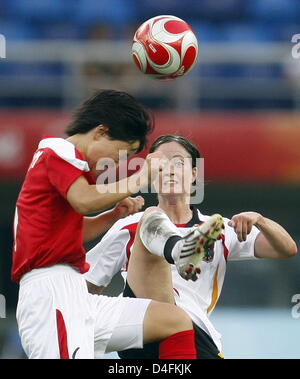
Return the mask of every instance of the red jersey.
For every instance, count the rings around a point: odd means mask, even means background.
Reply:
[[[15,242],[13,250],[12,280],[18,282],[23,275],[33,269],[60,264],[68,264],[74,266],[82,273],[88,271],[89,266],[85,258],[85,251],[83,245],[83,215],[77,213],[71,206],[66,198],[69,187],[79,176],[84,175],[90,184],[96,184],[89,170],[88,164],[73,144],[64,139],[50,137],[42,140],[39,144],[27,173],[16,204],[16,208],[14,226]]]

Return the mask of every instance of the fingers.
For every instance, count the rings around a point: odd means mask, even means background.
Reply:
[[[129,197],[121,201],[116,205],[117,216],[123,218],[133,214],[141,210],[141,209],[144,205],[145,202],[142,196],[138,196],[134,198],[133,197]]]
[[[146,160],[149,166],[152,175],[152,179],[151,177],[152,181],[156,175],[165,168],[169,161],[166,157],[162,152],[157,151],[157,152],[152,153],[147,155]]]
[[[156,152],[148,154],[142,167],[138,174],[138,182],[139,182],[137,190],[139,190],[152,184],[155,180],[157,176],[164,168],[168,163],[168,160],[162,152],[156,151]]]
[[[166,158],[165,154],[159,151],[154,151],[156,152],[150,153],[146,156],[146,160],[156,158],[160,159],[162,158]]]
[[[130,198],[133,200],[133,212],[135,213],[141,210],[145,203],[144,198],[142,196],[138,196],[134,198]]]
[[[124,213],[125,211],[126,216],[129,215],[133,214],[134,212],[135,202],[134,204],[133,198],[127,198],[121,203],[123,204],[119,204],[123,207]]]
[[[234,216],[232,218],[228,223],[228,225],[234,228],[235,232],[237,235],[238,240],[241,242],[246,241],[247,237],[247,236],[251,231],[252,230],[253,222],[252,218],[245,212]]]
[[[239,220],[236,225],[235,231],[237,235],[239,242],[246,241],[247,237],[247,221],[245,220]]]
[[[126,200],[125,198],[127,209],[128,216],[129,215],[133,214],[139,211],[144,205],[144,199],[140,196],[138,196],[134,198],[132,197],[128,197]]]
[[[138,196],[134,198],[130,198],[132,199],[134,204],[133,205],[133,212],[135,213],[141,210],[145,203],[144,198],[142,196]]]
[[[235,227],[235,223],[233,219],[229,221],[228,224],[230,226],[234,228]]]

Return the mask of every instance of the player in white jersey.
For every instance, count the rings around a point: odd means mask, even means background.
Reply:
[[[90,269],[85,275],[91,292],[98,293],[109,284],[114,275],[121,269],[126,282],[122,296],[148,298],[176,304],[187,312],[194,322],[196,345],[198,358],[217,358],[221,356],[221,346],[220,335],[208,319],[220,295],[225,275],[227,261],[264,258],[287,258],[296,254],[297,248],[289,234],[278,224],[255,212],[244,212],[224,219],[224,228],[219,236],[219,240],[214,243],[214,247],[206,250],[206,258],[200,262],[200,274],[197,281],[197,269],[192,267],[193,274],[187,278],[194,280],[185,280],[185,273],[181,272],[176,257],[177,246],[183,243],[181,237],[195,229],[194,224],[208,225],[212,217],[204,215],[196,208],[189,208],[190,191],[176,191],[176,186],[183,182],[192,183],[196,177],[196,159],[200,156],[196,147],[183,137],[175,136],[161,136],[153,144],[150,151],[162,151],[169,160],[169,170],[163,171],[156,185],[158,196],[158,206],[125,218],[116,222],[99,243],[87,255],[87,259],[90,264]],[[126,350],[118,354],[123,358],[147,358],[157,356],[157,346],[154,344],[144,345],[144,350]],[[191,158],[191,165],[188,164],[185,158]],[[167,185],[170,191],[163,191]]]

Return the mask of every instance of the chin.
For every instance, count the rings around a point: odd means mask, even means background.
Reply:
[[[185,193],[182,192],[182,186],[178,186],[178,187],[175,185],[171,185],[173,186],[169,186],[162,188],[162,194],[171,195],[177,195],[181,196]]]
[[[165,193],[167,192],[162,192],[161,191],[160,196],[169,197],[175,198],[178,197],[178,198],[186,195],[183,193],[179,193],[175,191],[168,191],[170,192]]]

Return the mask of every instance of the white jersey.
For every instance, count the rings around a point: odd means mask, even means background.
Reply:
[[[224,218],[224,222],[225,228],[221,236],[221,240],[216,241],[214,248],[214,257],[212,263],[200,262],[201,273],[197,281],[185,281],[178,273],[175,265],[171,265],[173,282],[174,294],[176,304],[186,311],[195,323],[211,336],[219,350],[221,351],[221,335],[216,330],[209,319],[209,316],[214,308],[220,295],[225,276],[227,260],[235,260],[256,259],[254,255],[254,243],[259,232],[258,228],[253,227],[245,242],[239,242],[233,228],[228,225],[229,219]],[[90,265],[90,269],[85,275],[86,280],[98,286],[107,286],[117,272],[121,271],[124,278],[126,281],[126,275],[127,267],[138,223],[144,212],[140,212],[117,221],[98,244],[87,253],[87,260]],[[198,209],[194,208],[192,220],[187,225],[177,225],[179,233],[183,235],[195,224],[200,224],[206,221],[210,216],[203,215]]]

